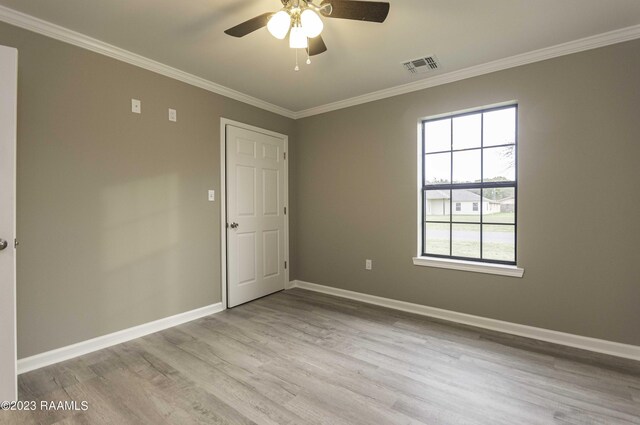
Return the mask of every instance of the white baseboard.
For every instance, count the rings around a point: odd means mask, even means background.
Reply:
[[[361,293],[295,280],[290,282],[289,289],[295,287],[336,296],[412,313],[477,327],[525,337],[562,345],[639,361],[640,361],[640,346],[631,345],[555,331],[457,312],[401,301]]]
[[[24,373],[73,358],[115,345],[169,328],[219,312],[224,310],[222,303],[216,303],[211,305],[189,311],[119,331],[74,344],[24,358],[18,360],[17,365],[18,374]]]
[[[286,285],[286,289],[299,288],[327,294],[421,315],[525,337],[624,358],[640,361],[640,346],[631,345],[523,325],[401,301],[295,280]],[[203,317],[223,311],[222,303],[214,304],[102,336],[18,360],[17,364],[18,374],[24,373],[86,354],[182,324]]]

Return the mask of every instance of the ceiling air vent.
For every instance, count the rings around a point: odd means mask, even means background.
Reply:
[[[439,61],[435,55],[430,55],[425,57],[414,59],[403,63],[403,66],[412,74],[432,72],[438,70],[441,66]]]

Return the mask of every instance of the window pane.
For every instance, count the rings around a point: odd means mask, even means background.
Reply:
[[[451,150],[451,119],[442,119],[444,120],[431,121],[425,123],[425,153],[434,152],[447,151]]]
[[[479,182],[481,178],[481,151],[479,150],[474,150],[458,152],[453,152],[453,183],[460,183]]]
[[[483,222],[488,223],[515,223],[515,188],[492,188],[483,190]]]
[[[429,184],[450,183],[451,173],[451,153],[444,153],[440,154],[427,154],[425,157],[425,184]]]
[[[514,144],[516,141],[516,107],[503,109],[490,112],[484,114],[483,121],[483,146],[491,146],[507,144]]]
[[[452,243],[452,255],[454,256],[472,258],[480,258],[480,225],[474,224],[452,224],[452,234],[453,238]]]
[[[453,150],[481,147],[481,114],[474,114],[472,115],[467,115],[456,118],[453,119]]]
[[[450,223],[425,223],[425,253],[427,254],[450,255]]]
[[[481,200],[480,194],[481,190],[479,189],[469,189],[471,190],[462,189],[460,190],[453,190],[452,193],[454,208],[453,217],[452,221],[471,222],[480,222],[480,212],[478,206]],[[474,212],[474,203],[476,207]]]
[[[515,226],[511,225],[483,225],[483,258],[486,259],[508,261],[515,262]]]
[[[484,149],[483,156],[483,181],[487,182],[498,181],[515,181],[515,162],[516,150],[515,146],[507,146],[509,147],[504,147]]]
[[[450,190],[426,190],[425,194],[424,217],[425,221],[444,221],[449,222],[450,218]]]

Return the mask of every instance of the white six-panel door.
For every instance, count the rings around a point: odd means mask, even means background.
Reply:
[[[15,252],[14,248],[15,230],[15,194],[16,182],[15,178],[16,148],[17,82],[17,49],[0,46],[0,401],[17,400],[16,369],[15,271]]]
[[[226,132],[227,258],[228,306],[232,307],[281,290],[285,289],[285,245],[286,241],[285,216],[286,196],[285,191],[285,139],[230,125],[226,125]]]

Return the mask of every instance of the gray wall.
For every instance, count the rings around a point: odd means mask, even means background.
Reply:
[[[290,135],[291,278],[524,324],[640,345],[639,275],[632,267],[639,262],[640,223],[634,219],[640,209],[638,157],[640,46],[637,41],[565,57],[304,119],[296,122],[117,61],[0,22],[0,44],[19,48],[18,207],[18,343],[21,358],[220,301],[219,204],[206,202],[206,189],[219,190],[219,120],[222,116]],[[526,269],[525,278],[518,279],[412,266],[416,243],[416,125],[421,117],[491,104],[516,99],[520,106],[519,264]],[[142,116],[130,113],[130,98],[142,99]],[[178,109],[178,124],[166,121],[167,107]],[[365,258],[374,259],[374,270],[364,271]]]
[[[528,325],[632,344],[640,344],[640,276],[636,268],[640,261],[640,195],[640,169],[637,162],[640,157],[640,40],[537,63],[304,119],[297,122],[298,142],[296,157],[297,210],[297,278],[304,281]],[[416,126],[421,117],[484,106],[517,99],[519,106],[519,206],[518,264],[526,269],[523,279],[414,266],[411,259],[416,255],[417,189]],[[365,258],[373,259],[373,271],[364,271]]]
[[[221,301],[219,199],[214,203],[207,202],[207,189],[220,193],[219,122],[221,116],[293,136],[294,121],[55,40],[0,23],[0,44],[19,49],[18,198],[18,268],[17,299],[19,359],[24,357]],[[142,99],[142,115],[130,113],[130,98]],[[171,123],[166,119],[169,106],[178,110],[178,123]]]

